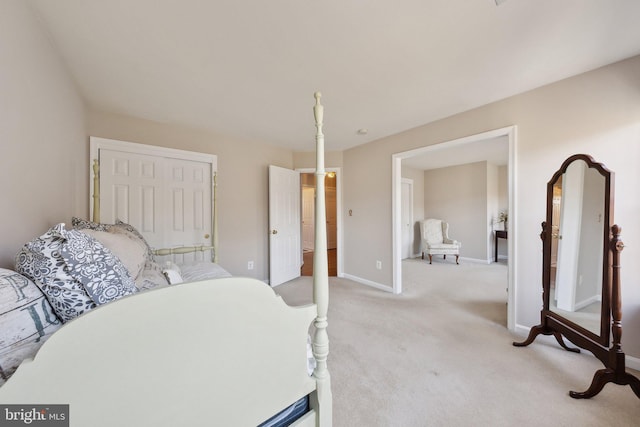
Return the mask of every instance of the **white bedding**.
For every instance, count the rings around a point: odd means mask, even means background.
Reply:
[[[211,262],[203,261],[202,262],[188,263],[179,265],[180,273],[184,282],[188,282],[225,277],[231,277],[231,274],[219,265]]]

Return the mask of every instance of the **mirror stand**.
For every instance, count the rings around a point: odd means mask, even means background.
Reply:
[[[609,381],[619,385],[629,385],[637,397],[640,398],[640,380],[625,370],[625,354],[621,347],[622,325],[622,304],[620,278],[620,253],[625,246],[620,239],[621,227],[613,224],[613,173],[586,154],[577,154],[568,158],[547,184],[547,215],[540,235],[543,245],[543,305],[540,324],[532,327],[526,340],[522,342],[513,342],[514,346],[522,347],[531,344],[538,335],[553,335],[561,347],[568,351],[580,353],[580,349],[588,350],[603,363],[604,367],[596,372],[588,389],[583,392],[569,391],[570,396],[579,399],[590,398],[597,395]],[[566,339],[579,348],[570,347],[565,343]]]
[[[620,267],[620,253],[625,246],[619,237],[622,228],[617,225],[613,225],[611,229],[612,236],[609,247],[612,253],[611,302],[611,308],[612,320],[611,331],[613,339],[611,347],[608,349],[606,361],[599,357],[606,368],[596,371],[589,389],[584,392],[577,392],[571,391],[570,396],[576,398],[589,398],[594,396],[600,392],[606,383],[611,382],[621,385],[629,385],[639,399],[640,397],[640,380],[630,373],[626,372],[625,365],[625,354],[622,350],[621,342],[622,328],[621,320],[622,316],[622,302],[621,298],[619,273]]]
[[[549,316],[549,310],[542,309],[541,314],[541,324],[531,328],[529,335],[524,342],[513,342],[513,346],[522,347],[531,344],[538,335],[553,335],[562,348],[568,351],[579,353],[580,349],[567,346],[564,341],[563,334],[571,341],[580,347],[590,351],[604,364],[605,368],[595,372],[591,385],[586,391],[582,392],[569,391],[569,395],[576,399],[590,398],[596,395],[610,382],[620,385],[629,385],[639,399],[640,397],[640,380],[625,370],[625,354],[622,350],[621,341],[622,329],[621,320],[622,316],[619,272],[620,268],[620,253],[625,246],[619,237],[622,228],[615,224],[611,229],[612,235],[610,242],[610,249],[612,253],[611,284],[611,313],[612,317],[611,330],[613,339],[610,347],[606,347],[590,339],[577,331],[569,329],[558,323],[555,318]],[[544,241],[545,235],[546,223],[542,223],[543,230],[541,237]],[[543,300],[548,301],[548,295],[543,295]],[[548,292],[545,288],[543,293]]]

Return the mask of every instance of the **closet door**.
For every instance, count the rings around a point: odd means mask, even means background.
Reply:
[[[132,225],[141,232],[152,247],[163,247],[165,239],[163,231],[164,216],[163,211],[164,206],[163,193],[165,169],[163,157],[120,151],[102,149],[100,153],[100,220],[104,223],[114,223],[117,219]]]
[[[113,223],[118,220],[131,224],[142,233],[152,248],[173,248],[181,246],[208,246],[212,244],[212,163],[106,149],[100,149],[100,218],[102,223]],[[185,262],[203,259],[208,253],[188,254],[176,261]]]
[[[165,237],[165,247],[211,245],[212,226],[211,175],[211,164],[188,160],[166,159],[165,210]],[[184,255],[183,262],[195,261],[197,256],[202,257],[202,253]]]

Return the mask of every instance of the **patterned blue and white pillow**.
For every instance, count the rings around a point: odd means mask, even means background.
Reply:
[[[104,303],[138,291],[121,261],[96,240],[77,230],[66,230],[63,222],[53,227],[43,235],[26,244],[16,256],[16,271],[32,280],[42,290],[59,318],[66,322]]]
[[[57,315],[63,323],[68,321],[89,310],[94,309],[96,305],[86,292],[83,285],[71,276],[69,269],[61,255],[62,249],[66,242],[64,224],[58,224],[39,237],[27,243],[17,254],[15,270],[33,281],[44,293]]]
[[[115,224],[96,223],[91,221],[73,217],[72,222],[74,229],[89,229],[99,231],[107,231],[113,233],[123,234],[136,241],[146,248],[145,255],[145,262],[142,272],[134,279],[139,290],[147,290],[168,285],[169,283],[164,275],[162,266],[156,262],[151,247],[143,236],[135,227],[120,220],[116,220]]]
[[[99,231],[107,231],[112,224],[106,224],[98,223],[76,217],[72,217],[72,227],[75,229],[89,229]]]
[[[84,286],[85,290],[96,305],[101,305],[130,294],[137,292],[137,287],[123,263],[113,253],[97,240],[90,236],[77,230],[66,230],[67,241],[60,252],[70,270],[71,275]]]

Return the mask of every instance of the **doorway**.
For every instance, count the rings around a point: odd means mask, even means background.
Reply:
[[[301,276],[311,276],[313,272],[314,236],[315,184],[315,174],[310,172],[303,172],[300,174],[301,192],[301,204],[303,255],[303,264],[301,268]],[[325,200],[326,212],[327,252],[329,276],[338,276],[338,194],[338,172],[334,171],[329,171],[325,177]]]
[[[507,288],[507,326],[509,330],[515,330],[516,308],[516,287],[514,281],[516,269],[515,244],[517,236],[515,208],[516,204],[515,193],[515,182],[516,178],[515,163],[516,141],[516,126],[510,126],[438,144],[431,145],[392,155],[392,238],[393,256],[392,260],[393,280],[393,294],[400,294],[402,290],[402,214],[401,210],[402,204],[402,166],[403,160],[445,149],[454,148],[469,144],[475,144],[495,138],[506,137],[508,144],[508,206],[510,229],[508,243],[508,253],[509,257],[507,279],[508,283]]]

